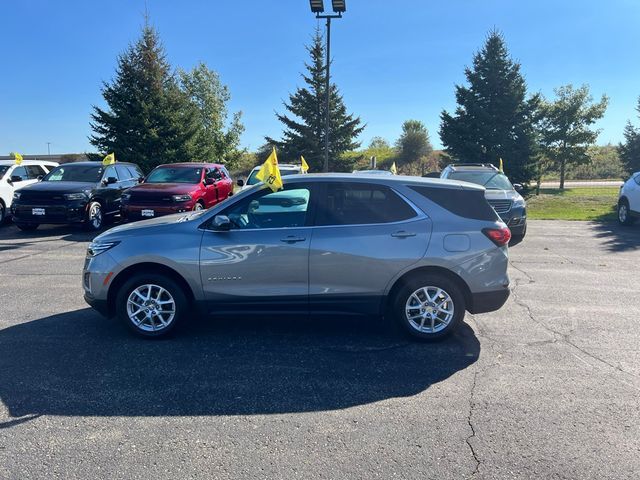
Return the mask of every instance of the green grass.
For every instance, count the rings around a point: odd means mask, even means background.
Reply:
[[[604,221],[616,220],[615,208],[619,191],[619,187],[576,187],[561,191],[557,189],[541,189],[539,196],[532,195],[527,198],[527,217],[532,219]]]

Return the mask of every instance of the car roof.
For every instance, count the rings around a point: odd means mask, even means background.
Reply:
[[[153,168],[166,167],[205,167],[217,167],[219,168],[224,166],[222,164],[205,162],[176,162],[178,163],[163,164],[159,165]]]
[[[435,178],[395,175],[364,174],[354,175],[351,173],[313,173],[311,174],[291,175],[283,177],[283,183],[306,182],[318,182],[323,181],[353,183],[371,183],[389,186],[399,185],[422,186],[437,188],[457,189],[486,190],[482,186],[464,181]]]
[[[491,164],[451,164],[446,167],[451,171],[483,171],[500,172],[498,168]]]
[[[44,161],[36,160],[23,160],[20,165],[38,165],[53,166],[57,166],[58,164],[59,163],[42,160]],[[13,165],[15,162],[15,160],[0,160],[0,165]]]

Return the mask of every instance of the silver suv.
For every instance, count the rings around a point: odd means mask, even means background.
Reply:
[[[195,314],[254,316],[264,314],[385,316],[416,338],[424,340],[439,339],[455,330],[467,312],[480,313],[499,309],[509,296],[507,268],[510,232],[486,201],[483,188],[462,182],[395,176],[332,174],[284,176],[284,189],[275,193],[261,185],[242,192],[209,210],[168,216],[115,227],[97,237],[89,246],[83,274],[86,301],[102,313],[119,317],[130,329],[143,336],[163,336]]]

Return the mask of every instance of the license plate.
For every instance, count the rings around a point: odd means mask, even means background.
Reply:
[[[37,215],[41,216],[45,215],[45,209],[43,208],[32,208],[32,215],[36,216]]]
[[[141,216],[146,217],[154,217],[155,213],[154,210],[148,209],[145,209],[141,210]]]

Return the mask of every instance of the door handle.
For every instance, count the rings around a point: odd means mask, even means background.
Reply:
[[[391,236],[394,237],[401,238],[412,237],[416,236],[416,233],[412,232],[408,232],[403,230],[392,233]]]
[[[280,239],[281,242],[290,243],[302,242],[306,240],[306,238],[292,235]]]

